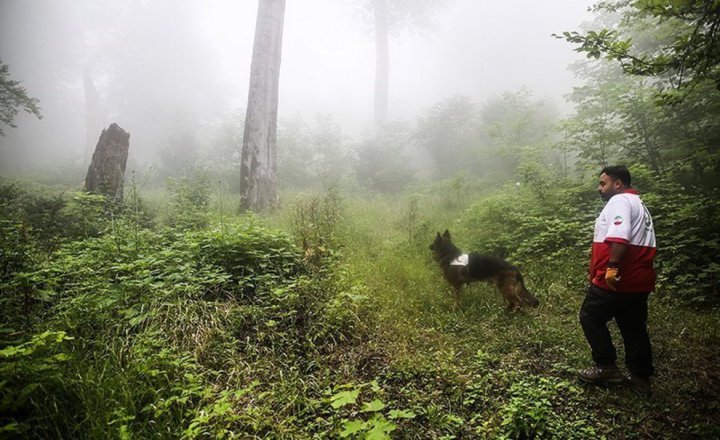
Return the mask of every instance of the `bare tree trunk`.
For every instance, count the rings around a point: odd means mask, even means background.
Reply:
[[[373,0],[374,7],[375,27],[376,63],[374,110],[374,121],[376,131],[387,122],[388,114],[389,67],[388,20],[388,9],[387,0]]]
[[[123,190],[124,178],[129,148],[129,140],[130,134],[114,123],[107,129],[103,130],[92,158],[88,171],[85,184],[85,191],[102,194],[108,197],[108,199],[118,203],[123,201]]]
[[[86,69],[83,73],[83,78],[85,101],[86,133],[86,138],[84,154],[84,160],[86,161],[90,159],[93,152],[94,141],[96,134],[102,127],[102,123],[100,120],[100,103],[99,96],[91,77]]]
[[[241,209],[258,211],[270,208],[277,204],[277,124],[278,96],[285,0],[259,0],[247,108],[241,162]]]

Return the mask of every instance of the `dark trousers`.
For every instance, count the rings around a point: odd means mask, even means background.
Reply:
[[[600,366],[615,365],[617,356],[607,324],[611,319],[615,319],[623,339],[625,350],[625,363],[630,373],[643,378],[648,378],[655,372],[652,360],[652,351],[647,328],[648,306],[648,299],[649,293],[622,293],[605,290],[592,285],[588,289],[580,311],[580,321],[586,338],[592,350],[592,357],[595,363]]]

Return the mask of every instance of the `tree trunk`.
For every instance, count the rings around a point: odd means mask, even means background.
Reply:
[[[85,184],[85,191],[105,195],[108,199],[118,203],[123,201],[123,190],[124,178],[129,148],[129,140],[130,134],[114,123],[107,129],[103,130],[98,142],[89,167]]]
[[[388,9],[387,0],[373,0],[374,7],[375,29],[376,61],[375,89],[374,106],[374,120],[376,132],[380,129],[382,125],[387,122],[388,114],[389,65],[388,24]]]
[[[241,162],[241,209],[259,211],[274,207],[277,203],[277,124],[278,96],[285,0],[259,0],[249,88]]]
[[[100,119],[100,102],[99,95],[87,69],[83,73],[83,78],[85,101],[86,133],[86,140],[83,160],[86,161],[90,159],[93,152],[94,137],[99,129],[103,128]]]

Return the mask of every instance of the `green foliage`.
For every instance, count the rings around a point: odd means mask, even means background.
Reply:
[[[34,335],[27,340],[11,340],[11,329],[0,327],[0,398],[0,437],[15,435],[30,430],[33,423],[42,423],[44,418],[53,416],[44,406],[53,400],[53,393],[61,389],[65,366],[68,356],[61,350],[66,340],[74,339],[62,331],[47,331]]]
[[[586,268],[595,210],[593,200],[596,196],[583,187],[575,186],[567,180],[560,188],[551,187],[549,183],[559,181],[535,168],[524,168],[519,186],[509,187],[503,192],[485,199],[481,203],[471,206],[466,213],[465,227],[470,233],[470,247],[478,252],[504,257],[527,269],[535,281],[544,285],[551,280],[543,278],[547,275],[559,282],[553,272],[559,271],[579,277],[575,282],[571,276],[561,281],[575,286],[582,278],[581,272]]]
[[[293,233],[301,245],[304,253],[304,258],[309,267],[316,271],[322,270],[325,266],[331,262],[337,248],[337,227],[342,218],[342,201],[337,187],[329,187],[321,194],[297,200],[293,206],[292,225]]]
[[[685,302],[718,302],[718,234],[707,219],[717,215],[717,199],[720,171],[720,119],[717,111],[720,106],[717,70],[718,59],[717,48],[718,3],[713,1],[633,1],[600,2],[594,10],[600,14],[597,21],[608,18],[608,13],[620,14],[610,24],[615,30],[594,30],[585,34],[565,33],[566,40],[580,44],[579,50],[596,59],[603,55],[622,64],[626,74],[656,77],[652,80],[619,74],[609,63],[589,63],[578,66],[577,71],[589,83],[573,92],[572,98],[577,104],[577,114],[566,122],[567,143],[577,152],[579,165],[595,171],[608,164],[623,163],[632,169],[635,185],[640,189],[653,217],[659,246],[656,261],[659,292],[673,291],[673,297]],[[609,27],[605,22],[593,27]]]
[[[45,295],[43,324],[62,329],[75,338],[62,357],[70,370],[81,372],[58,383],[42,404],[61,407],[73,412],[61,417],[51,413],[42,423],[28,426],[26,413],[12,414],[5,420],[10,429],[26,429],[24,436],[45,436],[52,432],[77,432],[102,437],[111,432],[120,437],[205,437],[232,437],[234,432],[257,432],[281,427],[271,424],[271,406],[284,405],[285,393],[277,396],[253,389],[260,383],[238,389],[209,384],[209,379],[242,373],[246,361],[257,367],[268,361],[271,373],[281,365],[297,364],[304,369],[316,369],[312,354],[361,337],[360,310],[366,301],[362,287],[342,271],[324,270],[324,276],[313,280],[304,275],[306,265],[291,236],[265,228],[254,217],[245,217],[219,227],[186,232],[176,229],[148,230],[128,219],[116,219],[110,232],[98,237],[62,243],[49,259],[24,264],[25,272],[10,274],[28,279],[26,285],[33,296]],[[23,393],[24,382],[4,382],[3,395]],[[37,358],[29,358],[30,367],[45,368]]]
[[[430,108],[418,122],[415,138],[420,147],[430,154],[436,167],[436,178],[445,179],[459,173],[480,176],[487,182],[505,182],[513,176],[522,156],[521,150],[529,146],[542,150],[547,156],[554,141],[554,128],[557,112],[549,102],[534,99],[528,90],[522,89],[517,92],[508,92],[490,99],[479,106],[467,97],[457,96],[445,100]]]
[[[572,409],[572,400],[577,399],[581,392],[579,388],[566,381],[548,378],[534,378],[530,377],[513,383],[509,390],[509,399],[500,410],[500,439],[542,439],[546,438],[559,439],[575,439],[598,438],[598,433],[581,418],[573,420],[577,415],[567,413],[568,409]],[[562,404],[560,411],[555,410]]]
[[[720,136],[720,121],[716,111],[720,103],[720,92],[707,84],[698,85],[694,90],[687,92],[683,100],[670,105],[657,101],[656,87],[644,80],[591,71],[580,72],[588,78],[588,84],[575,90],[570,98],[577,104],[576,114],[565,122],[566,143],[580,154],[579,163],[594,170],[610,163],[623,162],[648,166],[657,173],[675,172],[686,169],[684,179],[690,183],[707,187],[717,186],[717,180],[712,176],[717,175],[718,150],[714,145]]]
[[[205,230],[194,236],[198,249],[194,259],[221,269],[231,276],[230,280],[234,288],[246,294],[251,295],[255,292],[256,288],[263,283],[272,283],[286,279],[291,278],[301,270],[300,256],[289,237],[283,234],[260,227],[251,220],[243,224],[229,227],[223,230]]]
[[[79,192],[73,194],[65,205],[62,213],[65,217],[64,222],[58,226],[57,235],[66,237],[72,240],[85,239],[99,236],[107,231],[111,228],[110,221],[110,210],[105,196]]]
[[[33,243],[22,220],[22,214],[17,203],[21,193],[16,184],[7,184],[3,182],[0,188],[0,236],[0,262],[1,266],[0,273],[0,281],[4,284],[12,278],[13,274],[24,269],[27,265],[33,250]]]
[[[419,146],[427,151],[432,157],[437,168],[437,176],[447,177],[462,171],[474,171],[477,167],[477,140],[479,129],[479,112],[476,105],[468,96],[454,96],[438,103],[429,109],[425,113],[419,120],[415,135]]]
[[[671,298],[696,304],[711,303],[717,304],[720,300],[718,289],[720,284],[720,242],[720,235],[714,225],[706,220],[720,215],[720,193],[716,190],[710,193],[689,195],[678,186],[665,184],[657,193],[647,194],[644,198],[653,216],[654,226],[657,232],[659,251],[657,262],[659,292],[673,292]]]
[[[345,145],[344,135],[338,123],[334,121],[331,115],[318,115],[314,126],[309,126],[299,117],[292,120],[279,120],[278,135],[278,180],[281,187],[294,188],[316,188],[318,184],[333,185],[350,174],[351,156]]]
[[[362,186],[380,192],[395,192],[403,189],[414,180],[414,168],[410,159],[411,133],[407,125],[400,123],[386,125],[379,134],[372,138],[365,139],[357,148],[354,166],[354,171],[357,182]]]
[[[606,165],[621,162],[629,165],[647,166],[657,174],[669,174],[670,179],[686,186],[714,190],[718,185],[718,145],[720,121],[717,110],[720,105],[717,71],[717,48],[717,1],[624,1],[600,2],[594,10],[598,15],[587,34],[565,33],[565,39],[580,45],[579,49],[595,59],[603,54],[611,60],[621,61],[625,76],[615,63],[604,61],[578,63],[575,67],[576,73],[587,81],[586,85],[575,89],[571,97],[577,107],[577,113],[565,122],[566,147],[577,152],[579,164],[584,168],[594,170]]]
[[[260,383],[254,380],[249,386],[236,390],[222,390],[216,399],[208,399],[203,405],[193,412],[194,417],[187,427],[182,433],[182,437],[190,439],[209,437],[221,439],[234,437],[236,432],[232,427],[249,421],[254,415],[252,411],[247,414],[238,413],[235,408],[245,404],[248,397]]]
[[[17,225],[29,236],[39,249],[49,253],[58,247],[62,242],[97,236],[109,229],[110,223],[109,206],[103,196],[81,193],[66,194],[37,188],[22,188],[16,183],[0,182],[0,203],[3,208],[2,218]]]
[[[19,109],[22,110],[39,118],[41,118],[40,110],[38,105],[39,101],[29,96],[25,88],[21,86],[21,82],[12,80],[9,73],[9,66],[5,64],[0,59],[0,123],[15,128],[14,121]],[[4,136],[3,128],[0,128],[0,136]]]
[[[97,236],[110,226],[104,197],[80,193],[69,198],[64,194],[20,187],[18,184],[1,182],[0,187],[0,227],[2,234],[0,241],[0,253],[2,264],[0,271],[0,283],[5,294],[0,299],[0,317],[2,321],[24,329],[29,329],[41,318],[43,303],[48,300],[49,292],[40,287],[44,281],[41,275],[35,273],[35,267],[64,243],[90,236]]]
[[[421,201],[418,196],[412,195],[407,200],[407,204],[402,208],[400,220],[398,222],[398,228],[406,231],[408,242],[425,244],[425,242],[430,233],[430,227],[426,218],[424,218],[422,211]],[[463,185],[459,181],[457,185]]]
[[[622,0],[600,2],[595,7],[595,11],[619,11],[623,16],[618,30],[601,29],[597,31],[591,30],[584,34],[576,32],[564,32],[562,36],[556,36],[578,45],[576,51],[586,53],[589,58],[598,58],[602,56],[620,63],[627,74],[659,77],[669,82],[671,86],[678,88],[695,85],[707,79],[714,82],[716,87],[720,85],[720,78],[717,67],[720,62],[720,54],[717,49],[719,43],[717,29],[720,22],[720,4],[713,0]],[[638,47],[631,43],[632,31],[639,24],[651,23],[647,27],[655,30],[657,26],[671,26],[673,31],[667,38],[659,38],[647,47]]]
[[[336,387],[333,394],[325,399],[334,411],[331,417],[335,419],[340,418],[341,430],[339,434],[339,438],[359,438],[371,440],[391,439],[390,433],[398,429],[397,421],[410,420],[417,416],[411,411],[393,409],[388,411],[387,404],[377,397],[383,395],[384,391],[379,385],[376,379],[370,382],[358,385],[348,384]],[[373,398],[369,401],[359,400],[361,393],[368,399]]]
[[[500,96],[490,100],[483,105],[480,116],[480,127],[483,138],[483,147],[481,151],[481,168],[483,173],[501,181],[513,175],[524,156],[525,149],[532,148],[543,153],[535,159],[549,155],[551,147],[556,140],[554,126],[557,121],[557,112],[552,103],[541,99],[535,99],[530,91],[524,88],[516,92],[505,92]]]
[[[371,201],[341,197],[336,188],[300,199],[277,219],[246,216],[225,219],[220,226],[157,229],[125,211],[96,221],[105,230],[72,239],[59,235],[53,251],[40,251],[33,234],[2,236],[3,251],[10,259],[4,272],[18,296],[24,290],[35,305],[27,311],[36,330],[30,332],[15,324],[20,306],[2,307],[4,332],[0,355],[0,397],[27,395],[16,410],[3,406],[1,423],[9,434],[21,438],[519,438],[613,438],[640,431],[654,437],[714,434],[717,423],[717,392],[712,388],[718,333],[716,311],[686,310],[679,302],[655,301],[651,308],[651,332],[661,364],[655,402],[638,401],[627,389],[585,390],[574,384],[573,373],[590,358],[577,321],[594,217],[603,204],[593,191],[595,181],[564,178],[535,159],[538,150],[524,149],[514,184],[501,188],[485,186],[462,175],[404,197],[378,197]],[[659,294],[684,301],[712,295],[716,238],[709,218],[716,217],[718,194],[710,192],[703,197],[684,197],[694,187],[680,188],[646,168],[632,168],[634,180],[654,216],[660,245],[658,257]],[[529,287],[543,300],[540,309],[510,315],[502,311],[499,295],[482,284],[468,286],[459,309],[454,309],[446,287],[426,248],[436,227],[450,227],[462,249],[503,254],[522,267]],[[3,228],[13,231],[22,210],[16,195],[27,190],[16,186],[6,190]],[[311,264],[304,242],[324,251],[317,264]],[[46,231],[63,217],[59,214],[34,222]],[[264,225],[284,221],[293,235]],[[657,413],[657,402],[677,410]]]
[[[170,197],[170,216],[168,220],[169,224],[181,230],[188,230],[199,229],[205,227],[209,224],[208,211],[210,200],[210,182],[206,174],[200,171],[196,171],[191,174],[178,178],[168,178],[168,190]]]

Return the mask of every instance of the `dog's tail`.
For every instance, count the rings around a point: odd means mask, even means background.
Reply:
[[[537,307],[540,303],[538,299],[526,288],[523,277],[521,273],[517,267],[513,266],[514,271],[515,271],[519,286],[520,286],[519,293],[520,298],[522,302],[529,306],[533,307]]]

